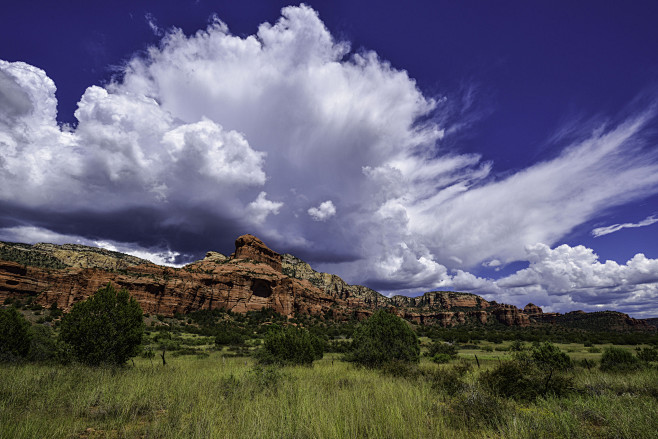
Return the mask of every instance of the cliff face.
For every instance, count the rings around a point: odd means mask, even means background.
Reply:
[[[74,245],[39,244],[35,245],[0,243],[0,300],[33,297],[35,302],[46,307],[54,304],[67,311],[75,302],[85,299],[109,282],[128,290],[137,299],[145,313],[171,315],[205,309],[223,308],[240,313],[269,307],[288,317],[297,313],[318,315],[328,313],[338,318],[356,317],[363,319],[379,308],[388,308],[407,320],[420,324],[436,324],[444,326],[499,323],[510,326],[527,326],[536,322],[557,323],[580,327],[584,324],[580,316],[543,313],[540,307],[529,304],[522,310],[513,306],[488,301],[474,294],[444,291],[429,292],[417,297],[396,296],[388,298],[367,287],[348,284],[338,276],[314,271],[309,264],[289,254],[280,255],[267,247],[262,241],[250,234],[237,238],[235,252],[228,257],[216,252],[208,252],[205,258],[180,268],[163,267],[138,258],[97,248]],[[602,325],[612,322],[621,327],[641,327],[644,323],[617,312],[614,317],[607,315],[598,318]]]
[[[217,252],[210,252],[206,258],[179,269],[159,266],[146,261],[135,265],[124,264],[116,265],[111,261],[103,261],[105,266],[120,266],[120,269],[81,268],[79,262],[85,258],[72,258],[67,253],[65,261],[73,264],[63,269],[51,269],[4,261],[0,261],[0,299],[34,296],[36,303],[46,306],[56,303],[59,308],[67,310],[77,301],[84,299],[109,282],[128,289],[141,305],[144,312],[170,315],[203,309],[224,308],[240,313],[269,307],[284,315],[293,316],[296,312],[317,314],[328,311],[334,302],[333,298],[309,283],[283,275],[280,269],[280,256],[269,249],[259,240],[250,236],[237,239],[235,256],[227,258]]]

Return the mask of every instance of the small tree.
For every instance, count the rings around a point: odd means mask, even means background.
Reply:
[[[612,346],[605,349],[601,358],[600,369],[606,371],[622,372],[636,370],[642,366],[640,360],[629,351],[622,348]]]
[[[428,348],[427,356],[432,357],[438,354],[445,354],[453,358],[458,355],[458,349],[452,344],[446,343],[436,340],[431,343]]]
[[[364,366],[378,368],[392,361],[398,361],[408,363],[419,363],[420,347],[418,337],[406,321],[385,310],[381,309],[377,311],[369,318],[358,326],[354,331],[351,351],[348,355],[347,359]]]
[[[14,361],[25,357],[29,352],[31,340],[29,329],[30,325],[20,313],[15,308],[11,307],[6,309],[0,309],[0,361]]]
[[[654,347],[647,347],[643,348],[637,347],[636,352],[637,357],[640,361],[647,362],[658,362],[658,348]]]
[[[129,358],[138,355],[144,331],[142,310],[136,300],[124,289],[118,291],[109,283],[106,287],[100,289],[92,296],[86,300],[75,304],[69,313],[62,318],[60,337],[72,347],[74,357],[81,362],[93,366],[104,364],[123,365]]]
[[[270,329],[265,337],[263,347],[257,356],[260,363],[265,364],[298,365],[311,365],[314,360],[322,358],[323,354],[322,344],[315,340],[317,337],[309,333],[306,329],[293,326],[287,326],[283,328],[276,326]]]
[[[546,379],[544,385],[544,394],[549,392],[551,380],[555,372],[563,372],[571,369],[573,365],[570,357],[556,346],[549,342],[545,342],[538,347],[534,347],[532,351],[532,357],[537,367],[546,373]]]
[[[551,394],[557,396],[565,395],[572,387],[573,377],[564,373],[573,367],[571,359],[556,346],[548,342],[534,346],[531,353],[524,351],[515,352],[512,360],[503,362],[498,366],[491,370],[483,372],[479,377],[479,381],[498,395],[509,398],[525,400],[532,400],[539,396]]]

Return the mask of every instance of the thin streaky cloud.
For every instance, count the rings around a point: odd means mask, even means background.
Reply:
[[[649,226],[657,222],[658,222],[658,217],[652,215],[641,221],[637,223],[632,223],[614,224],[609,226],[601,227],[593,229],[591,233],[594,237],[598,237],[602,236],[616,232],[625,228],[636,228]]]

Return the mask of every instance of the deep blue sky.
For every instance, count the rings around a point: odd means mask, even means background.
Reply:
[[[447,117],[446,122],[466,120],[469,128],[447,138],[444,147],[456,154],[474,153],[493,165],[489,181],[501,180],[539,162],[557,158],[570,141],[554,140],[556,133],[568,126],[587,134],[602,121],[619,123],[641,106],[644,100],[655,101],[658,78],[658,2],[652,1],[460,1],[306,1],[317,13],[335,39],[350,41],[352,53],[371,49],[398,70],[405,70],[426,97],[447,97],[454,109]],[[75,125],[74,111],[87,86],[107,84],[113,77],[119,79],[125,62],[161,41],[150,27],[149,19],[163,31],[177,26],[188,36],[206,27],[213,13],[226,24],[235,36],[254,35],[262,22],[276,23],[288,1],[196,1],[91,2],[87,1],[46,2],[26,1],[4,5],[0,23],[0,60],[25,62],[44,70],[57,86],[58,121]],[[639,222],[658,213],[658,194],[601,211],[551,244],[585,245],[599,255],[601,260],[611,259],[622,264],[639,252],[649,258],[658,258],[658,224],[624,229],[594,239],[592,228]],[[497,272],[478,266],[469,268],[475,275],[501,277],[529,264],[523,261],[506,266]],[[645,135],[646,148],[655,149],[656,133]],[[323,260],[307,248],[300,250],[307,259]],[[29,225],[35,211],[16,221]],[[197,256],[201,248],[180,248],[184,252]],[[156,239],[169,244],[165,235]],[[5,221],[4,226],[17,224]]]

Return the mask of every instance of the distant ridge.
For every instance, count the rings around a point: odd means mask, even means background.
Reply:
[[[579,311],[566,314],[544,313],[537,305],[529,304],[522,310],[512,305],[490,302],[475,294],[449,291],[432,291],[416,297],[396,296],[389,298],[365,286],[348,284],[338,276],[313,270],[310,265],[293,255],[276,253],[253,235],[244,235],[237,238],[234,253],[228,256],[211,251],[202,259],[180,268],[164,267],[136,257],[100,248],[72,244],[58,245],[43,243],[32,245],[16,243],[0,242],[0,301],[29,298],[44,306],[56,305],[66,311],[76,302],[90,296],[101,286],[110,282],[127,289],[139,302],[145,312],[166,315],[183,314],[203,309],[223,308],[238,313],[268,308],[290,317],[298,313],[319,315],[339,319],[367,317],[379,308],[387,308],[415,324],[450,326],[469,324],[476,325],[499,325],[524,327],[545,324],[553,324],[576,329],[655,330],[656,325],[615,312],[587,313]]]

